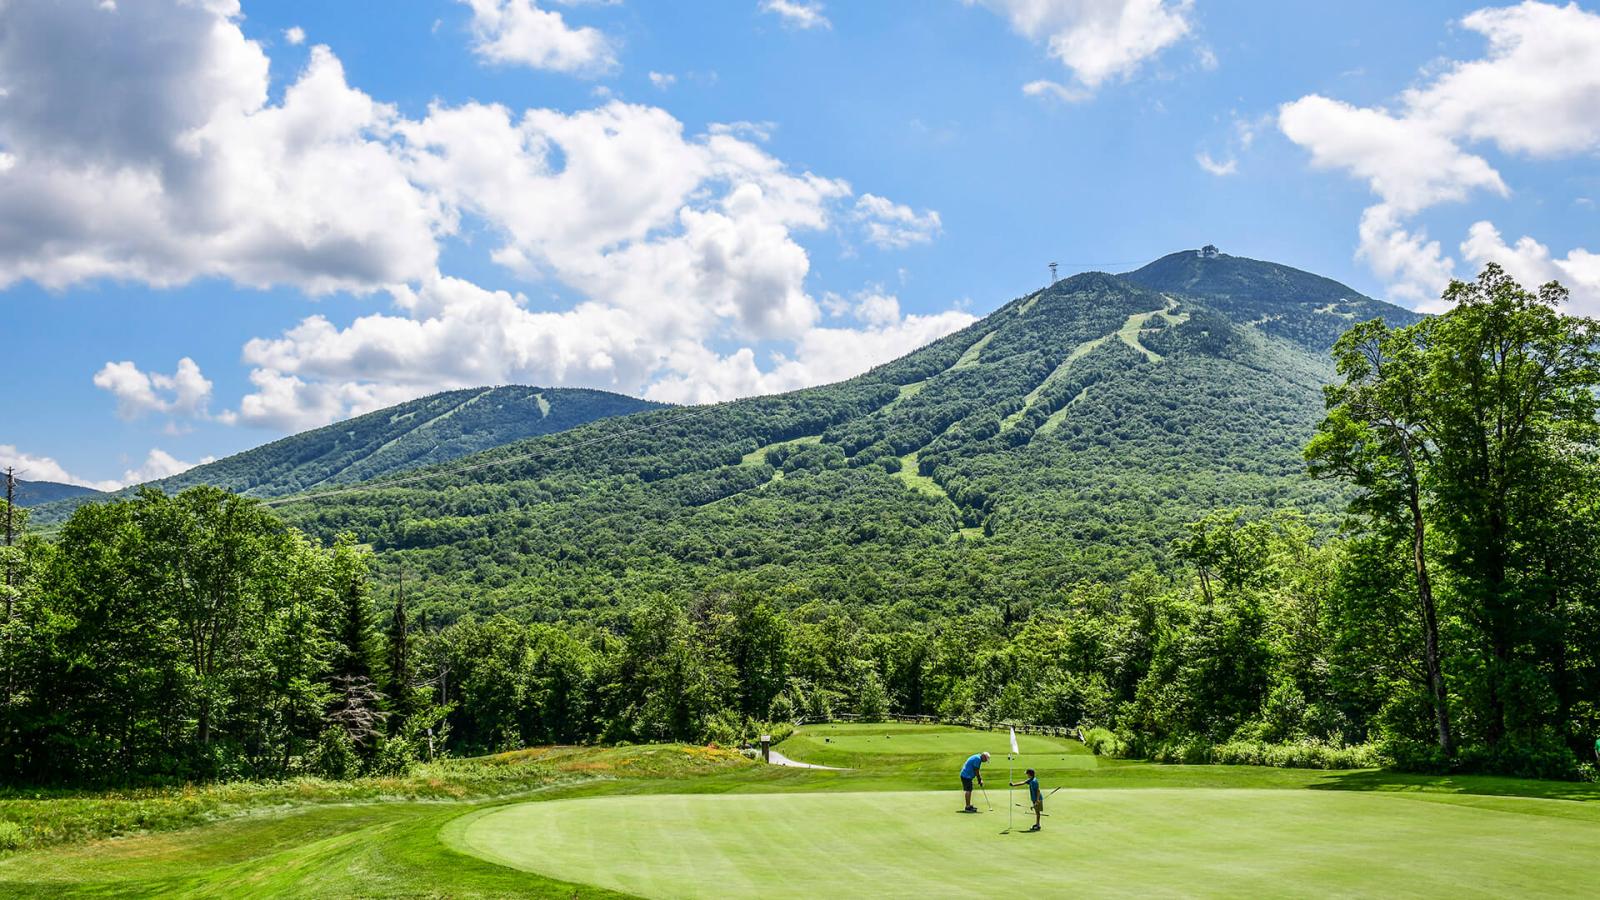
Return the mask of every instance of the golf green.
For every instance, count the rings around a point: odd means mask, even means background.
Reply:
[[[1600,868],[1600,822],[1568,816],[1569,803],[1532,799],[1328,791],[1236,790],[1064,790],[1050,799],[1042,833],[1020,833],[1032,817],[1015,808],[1016,833],[1005,835],[1007,794],[991,790],[996,811],[962,815],[957,792],[915,792],[616,796],[528,803],[486,810],[451,822],[441,834],[447,845],[493,862],[559,879],[652,897],[888,895],[892,896],[1107,895],[1277,895],[1577,896],[1593,891]]]

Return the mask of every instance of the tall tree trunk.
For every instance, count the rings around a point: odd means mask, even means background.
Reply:
[[[1438,632],[1437,614],[1425,554],[1425,526],[1418,495],[1413,485],[1408,497],[1413,523],[1412,549],[1423,628],[1425,665],[1434,709],[1438,744],[1446,755],[1453,753],[1453,738],[1450,719],[1448,695],[1442,669]]]

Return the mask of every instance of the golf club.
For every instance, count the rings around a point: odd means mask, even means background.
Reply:
[[[986,786],[980,785],[980,790],[982,790],[986,803],[990,812],[993,812],[992,800],[991,802],[987,793]]]

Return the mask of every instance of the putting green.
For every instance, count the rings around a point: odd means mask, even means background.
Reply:
[[[1285,895],[1574,896],[1593,891],[1600,858],[1600,825],[1589,816],[1567,817],[1574,804],[1561,801],[1320,791],[1244,790],[1068,790],[1049,800],[1043,832],[1005,834],[1004,791],[994,792],[995,813],[960,814],[956,792],[651,795],[534,802],[492,809],[453,821],[441,833],[447,844],[484,859],[546,876],[651,897],[734,896],[966,896],[1102,894],[1274,896]],[[1026,827],[1030,819],[1018,808],[1015,821]]]

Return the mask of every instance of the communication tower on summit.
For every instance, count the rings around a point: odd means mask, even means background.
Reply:
[[[1053,285],[1058,281],[1057,274],[1058,262],[1053,262],[1048,265],[1051,272],[1051,284]]]

